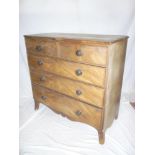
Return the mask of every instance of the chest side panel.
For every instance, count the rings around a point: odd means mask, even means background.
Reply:
[[[123,76],[125,59],[126,51],[127,39],[124,39],[124,40],[117,42],[109,46],[108,51],[108,62],[107,75],[107,79],[105,97],[105,104],[104,123],[104,130],[112,124],[112,122],[116,116],[118,111],[120,100],[121,91],[122,85]]]

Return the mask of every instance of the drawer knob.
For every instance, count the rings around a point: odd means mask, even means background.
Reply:
[[[42,101],[43,100],[46,100],[48,98],[45,96],[41,96]]]
[[[76,90],[76,93],[78,96],[82,94],[83,93],[79,90]]]
[[[45,76],[41,76],[40,79],[40,81],[45,81]]]
[[[82,112],[78,110],[74,113],[78,116],[79,116],[83,113]]]
[[[36,49],[39,53],[42,49],[43,48],[39,45],[38,46],[37,44]]]
[[[79,69],[78,68],[75,72],[77,76],[78,76],[82,75],[82,71]]]
[[[76,53],[77,56],[82,56],[82,51],[81,50],[77,50]]]
[[[41,60],[39,60],[37,61],[38,65],[43,65],[43,61]]]

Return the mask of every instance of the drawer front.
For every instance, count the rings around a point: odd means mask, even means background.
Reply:
[[[105,66],[106,65],[107,55],[107,47],[94,46],[84,45],[69,43],[64,41],[60,41],[59,43],[58,41],[58,48],[59,56],[62,58],[70,60],[77,62],[85,63],[95,65]]]
[[[67,60],[83,63],[101,66],[105,66],[106,65],[107,57],[107,47],[105,46],[84,45],[82,44],[69,42],[67,41],[59,41],[53,40],[49,38],[26,38],[26,45],[28,53],[30,53],[36,55],[52,57],[56,57],[61,58]]]
[[[33,92],[35,100],[48,106],[55,111],[59,113],[61,113],[66,116],[72,120],[86,123],[98,129],[100,127],[101,113],[101,109],[93,107],[89,105],[85,104],[81,102],[70,98],[55,92],[48,89],[46,89],[36,85],[33,85]]]
[[[32,54],[40,56],[46,56],[57,57],[57,52],[56,41],[52,40],[53,39],[35,38],[26,38],[26,44],[27,52],[30,54]]]
[[[92,66],[81,64],[64,61],[60,59],[52,58],[39,57],[31,55],[28,56],[28,57],[30,69],[38,72],[39,71],[47,71],[47,72],[56,74],[62,76],[70,78],[76,80],[81,81],[95,85],[102,87],[104,86],[105,76],[105,68]]]
[[[37,84],[38,84],[47,88],[52,89],[61,93],[72,97],[80,100],[83,101],[87,102],[95,106],[102,107],[103,107],[103,101],[104,93],[104,89],[90,85],[79,82],[65,78],[58,76],[57,76],[53,74],[48,74],[44,72],[41,73],[37,72],[31,72],[31,75],[32,83]]]

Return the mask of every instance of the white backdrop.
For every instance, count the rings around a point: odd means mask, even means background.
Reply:
[[[130,37],[128,43],[124,76],[122,92],[122,100],[134,100],[134,0],[20,0],[20,16],[19,14],[20,22],[20,97],[28,97],[32,96],[30,80],[27,63],[25,45],[23,35],[26,34],[55,32],[76,33],[106,34],[116,34],[127,35]]]
[[[81,123],[75,123],[61,117],[61,116],[54,113],[42,104],[40,108],[36,113],[34,110],[34,106],[32,98],[31,84],[28,69],[24,39],[23,35],[25,34],[57,32],[72,33],[110,34],[114,34],[129,35],[129,40],[127,50],[125,69],[122,93],[122,100],[134,100],[134,0],[20,0],[20,98],[22,99],[20,103],[20,155],[49,155],[53,154],[58,155],[62,154],[67,155],[95,154],[98,155],[134,155],[134,111],[129,104],[121,104],[120,109],[120,113],[117,121],[115,121],[111,128],[110,127],[106,133],[106,141],[104,145],[99,145],[97,133],[95,129]]]

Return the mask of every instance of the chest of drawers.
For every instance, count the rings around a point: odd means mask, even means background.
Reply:
[[[46,34],[26,35],[25,38],[27,53],[29,67],[35,104],[35,109],[39,109],[39,103],[43,103],[56,112],[72,120],[86,123],[97,129],[99,137],[99,142],[103,145],[105,131],[112,123],[114,119],[116,119],[118,115],[120,99],[122,82],[126,51],[127,40],[128,36],[101,35],[67,34],[58,34]]]

